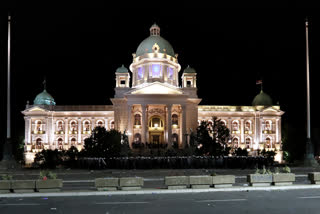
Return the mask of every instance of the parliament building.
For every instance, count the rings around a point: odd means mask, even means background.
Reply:
[[[248,150],[250,155],[256,155],[258,149],[274,150],[277,154],[275,159],[281,161],[282,157],[281,138],[281,117],[284,112],[280,110],[280,106],[273,105],[271,97],[262,91],[253,99],[252,106],[233,106],[199,105],[201,101],[197,94],[197,73],[194,68],[187,66],[182,70],[181,83],[179,85],[179,73],[182,67],[178,62],[177,55],[169,42],[160,36],[160,29],[155,23],[150,29],[150,36],[141,42],[133,56],[133,60],[128,70],[123,64],[115,72],[115,79],[116,83],[115,94],[111,99],[112,105],[69,106],[56,105],[54,98],[45,90],[37,95],[32,105],[27,104],[26,109],[22,111],[25,121],[25,155],[26,163],[33,162],[34,154],[44,149],[51,149],[66,150],[72,146],[82,149],[84,145],[84,139],[90,136],[94,127],[102,126],[108,129],[114,129],[128,133],[130,147],[141,143],[156,144],[166,144],[166,149],[175,144],[183,149],[189,142],[190,133],[195,130],[202,120],[212,122],[213,115],[217,117],[230,129],[232,137],[228,144],[233,148],[244,148]]]

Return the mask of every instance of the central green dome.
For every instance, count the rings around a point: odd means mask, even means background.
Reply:
[[[267,94],[262,91],[264,90],[261,90],[261,91],[254,99],[252,103],[253,106],[272,106],[272,101],[271,97]]]
[[[150,29],[150,36],[141,42],[136,51],[136,56],[140,56],[145,54],[146,53],[153,53],[155,47],[158,48],[158,53],[166,53],[171,56],[175,56],[174,51],[170,43],[166,40],[160,36],[160,29],[155,23]]]
[[[53,97],[45,90],[47,89],[44,89],[44,91],[37,95],[34,101],[34,105],[54,105],[56,104]]]

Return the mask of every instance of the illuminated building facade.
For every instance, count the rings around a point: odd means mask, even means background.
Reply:
[[[150,29],[150,36],[141,42],[133,56],[133,61],[129,67],[131,76],[128,69],[123,66],[118,68],[115,73],[116,81],[115,96],[111,100],[113,105],[97,106],[63,106],[55,105],[54,99],[45,90],[36,97],[33,105],[27,105],[26,109],[22,112],[25,116],[25,150],[26,160],[31,160],[35,153],[43,149],[57,149],[62,150],[67,149],[74,145],[79,149],[83,149],[84,139],[88,137],[95,126],[103,126],[107,129],[116,129],[122,132],[126,130],[128,134],[130,146],[133,147],[142,143],[155,144],[160,144],[167,148],[177,145],[182,148],[189,143],[189,134],[196,129],[199,123],[203,120],[211,121],[213,116],[220,118],[231,131],[232,139],[228,144],[233,148],[241,147],[248,149],[253,156],[258,149],[275,150],[279,154],[277,159],[281,158],[281,117],[284,112],[280,110],[280,106],[274,106],[270,97],[261,91],[254,99],[252,106],[207,106],[199,105],[201,100],[197,95],[197,75],[196,70],[188,66],[183,70],[181,84],[179,85],[179,73],[181,69],[178,58],[169,42],[160,36],[160,28],[154,24]]]

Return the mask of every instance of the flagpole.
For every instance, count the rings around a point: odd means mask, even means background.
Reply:
[[[309,50],[308,31],[308,21],[306,18],[305,22],[306,38],[306,69],[307,89],[307,131],[306,152],[304,161],[304,165],[307,166],[316,166],[317,164],[316,160],[314,158],[314,150],[313,145],[311,139],[311,132],[310,113],[310,88],[309,61]]]
[[[8,51],[7,62],[7,140],[10,140],[11,136],[11,71],[10,73],[11,67],[11,63],[10,65],[11,59],[11,21],[11,17],[9,14],[8,19],[8,42],[7,47]]]

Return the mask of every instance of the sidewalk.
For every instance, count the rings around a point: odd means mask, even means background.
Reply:
[[[57,176],[65,181],[80,180],[94,180],[95,178],[108,177],[142,177],[146,179],[155,179],[164,178],[165,176],[194,175],[209,175],[215,173],[218,175],[224,175],[231,174],[237,176],[246,176],[247,174],[251,174],[255,172],[255,169],[190,169],[166,169],[138,170],[120,170],[116,169],[100,170],[71,169],[70,169],[57,169],[53,170],[49,170],[57,174]],[[9,174],[13,176],[13,179],[19,180],[22,179],[37,179],[41,170],[39,169],[18,169],[14,170],[0,170],[0,176],[5,174]],[[309,167],[292,167],[291,172],[297,175],[307,175],[309,172],[320,171],[320,167],[315,168]]]
[[[13,198],[36,197],[62,197],[85,196],[102,196],[125,195],[130,195],[153,194],[170,194],[195,193],[218,192],[234,192],[247,191],[245,192],[254,191],[288,191],[292,190],[315,189],[320,189],[320,185],[314,185],[308,184],[310,185],[302,185],[280,186],[258,187],[239,187],[235,186],[227,188],[219,188],[197,189],[180,189],[176,190],[160,189],[145,189],[129,191],[67,191],[52,193],[38,193],[40,192],[32,193],[18,193],[0,194],[0,198]]]

